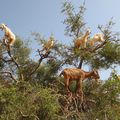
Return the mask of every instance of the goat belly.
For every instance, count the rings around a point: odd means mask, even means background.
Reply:
[[[73,73],[70,74],[70,79],[75,80],[76,80],[80,79],[81,75],[77,72]]]

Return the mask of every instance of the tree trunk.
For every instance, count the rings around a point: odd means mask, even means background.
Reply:
[[[78,66],[79,70],[80,68],[81,70],[82,66],[84,59],[82,57],[81,60]]]

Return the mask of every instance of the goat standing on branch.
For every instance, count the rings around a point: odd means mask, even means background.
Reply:
[[[82,48],[86,48],[86,44],[89,36],[91,32],[89,31],[91,30],[87,30],[85,34],[83,36],[76,39],[74,45],[76,46],[74,47],[78,49],[78,47],[79,49],[81,45]]]
[[[92,39],[88,41],[88,45],[91,47],[92,47],[96,44],[94,43],[100,42],[104,42],[105,40],[103,34],[99,33],[96,34],[92,37],[94,38],[90,38]]]
[[[82,81],[86,79],[86,78],[90,78],[90,77],[94,79],[96,79],[97,83],[99,78],[100,78],[97,70],[94,70],[90,72],[87,72],[81,69],[73,68],[67,68],[63,70],[60,74],[60,76],[63,75],[64,76],[65,84],[65,89],[67,90],[68,94],[71,94],[69,86],[70,86],[71,81],[76,81],[77,83],[76,93],[82,96],[83,95],[82,86]]]
[[[4,24],[1,24],[0,27],[1,30],[4,30],[5,33],[3,39],[3,44],[5,44],[7,48],[8,51],[10,51],[11,46],[14,44],[15,40],[15,36],[13,32],[12,32],[10,28],[6,27],[8,26]]]
[[[51,35],[47,42],[43,45],[43,49],[40,51],[44,51],[45,49],[46,53],[50,51],[50,50],[54,45],[54,37],[52,36]]]

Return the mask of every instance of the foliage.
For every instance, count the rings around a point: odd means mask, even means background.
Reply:
[[[112,73],[110,78],[107,80],[103,82],[99,85],[96,85],[92,83],[92,85],[90,82],[85,85],[85,93],[86,97],[90,99],[94,99],[95,101],[95,105],[96,106],[92,107],[91,111],[89,111],[89,120],[98,119],[102,120],[103,119],[115,120],[119,120],[120,116],[119,112],[120,110],[120,83],[118,78],[116,74],[114,73]]]
[[[35,51],[37,51],[37,56],[35,56],[35,60],[31,58],[33,58],[33,53],[31,56],[31,50],[29,47],[29,42],[24,42],[21,38],[17,37],[15,44],[12,47],[10,53],[5,49],[7,48],[3,45],[0,49],[0,99],[0,119],[3,120],[98,120],[120,120],[120,80],[118,77],[116,72],[111,73],[110,77],[105,81],[100,80],[100,83],[95,82],[93,79],[86,79],[83,83],[83,91],[84,95],[83,98],[83,102],[81,105],[80,97],[75,97],[76,87],[76,82],[71,82],[70,89],[73,93],[72,100],[67,96],[64,85],[64,79],[59,76],[60,71],[67,66],[81,68],[85,65],[92,69],[95,68],[99,70],[102,69],[108,69],[114,65],[120,65],[120,44],[119,33],[115,33],[112,31],[113,23],[112,19],[105,25],[98,25],[99,30],[104,36],[105,41],[92,47],[87,45],[87,49],[76,49],[74,46],[74,42],[75,38],[79,37],[84,34],[87,28],[84,18],[85,9],[85,3],[79,7],[78,12],[74,7],[71,2],[63,2],[62,11],[66,18],[63,20],[63,24],[65,24],[65,32],[66,36],[71,37],[72,41],[71,45],[66,45],[62,43],[55,39],[54,47],[48,52],[42,51],[43,44],[47,43],[47,39],[43,38],[39,33],[33,33],[33,40],[36,40],[39,45],[39,49]]]
[[[49,88],[43,88],[43,87],[39,85],[33,86],[35,85],[31,85],[27,82],[22,82],[17,85],[18,86],[13,86],[13,85],[8,88],[4,87],[0,88],[1,93],[0,94],[0,119],[8,120],[24,120],[22,119],[29,120],[38,120],[38,118],[41,120],[49,119],[53,119],[56,118],[58,109],[59,109],[59,106],[57,101],[57,97],[53,94],[52,95],[52,90]]]

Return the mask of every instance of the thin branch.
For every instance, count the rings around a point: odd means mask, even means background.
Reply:
[[[30,73],[30,76],[35,73],[38,69],[41,63],[45,58],[49,58],[50,56],[49,57],[50,51],[43,54],[42,52],[41,54],[41,52],[38,48],[37,52],[39,53],[40,59],[38,60],[38,64],[34,70]]]
[[[81,58],[80,62],[79,63],[78,68],[81,69],[82,67],[82,63],[83,65],[84,58]]]
[[[101,44],[96,46],[94,49],[88,51],[90,52],[94,52],[99,49],[103,47],[107,42],[108,41],[105,41]]]
[[[9,74],[11,79],[12,79],[17,82],[17,81],[10,71],[6,71],[4,72],[0,72],[0,73],[5,74]]]
[[[0,56],[0,60],[1,60],[6,63],[8,62],[12,62],[12,59],[6,60],[5,58],[1,57]]]
[[[31,117],[32,116],[36,118],[36,120],[40,120],[39,117],[33,114],[34,115],[27,115],[23,113],[23,112],[19,110],[19,111],[23,118],[24,116],[24,118]]]
[[[10,51],[8,51],[8,54],[12,61],[14,62],[18,69],[20,69],[18,64],[13,56],[12,56]]]
[[[18,63],[16,62],[15,58],[11,55],[11,51],[6,50],[8,51],[7,52],[12,61],[14,62],[17,67],[19,71],[21,81],[22,79],[23,81],[23,76],[21,72],[21,70]]]
[[[29,115],[25,115],[21,110],[20,113],[22,116],[22,117],[26,117],[24,118],[29,117]]]

